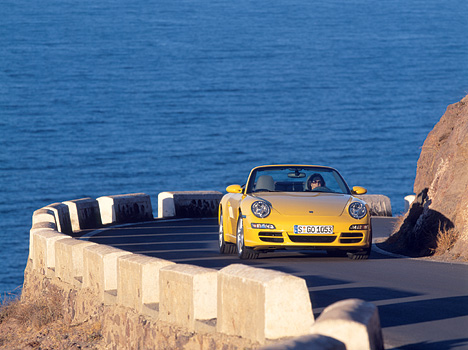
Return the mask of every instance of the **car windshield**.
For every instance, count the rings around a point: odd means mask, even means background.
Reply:
[[[346,194],[350,193],[349,189],[340,174],[335,170],[331,168],[319,167],[266,167],[255,169],[251,174],[248,185],[247,193],[260,192],[320,192]]]

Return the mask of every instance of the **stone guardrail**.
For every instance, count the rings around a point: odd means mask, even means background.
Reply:
[[[185,191],[177,192],[163,192],[158,195],[158,218],[169,218],[173,217],[184,218],[211,217],[217,216],[219,203],[223,195],[219,192],[215,191],[199,191],[195,192]],[[392,216],[392,212],[391,201],[387,196],[381,195],[366,194],[357,196],[368,204],[372,216]]]
[[[175,217],[182,218],[217,217],[219,203],[223,195],[219,192],[215,191],[198,191],[196,192],[182,191],[176,192],[163,192],[158,195],[158,218],[165,218]]]
[[[89,293],[98,304],[110,307],[125,307],[143,317],[173,325],[199,334],[236,336],[252,342],[253,347],[265,346],[265,349],[301,349],[312,346],[316,349],[384,349],[377,308],[372,304],[359,300],[347,300],[331,305],[315,320],[307,286],[303,279],[281,272],[234,264],[219,270],[181,264],[129,252],[112,247],[70,237],[83,229],[98,228],[108,224],[153,220],[151,201],[148,195],[140,193],[125,195],[100,197],[96,200],[87,198],[51,204],[34,212],[30,234],[30,252],[27,270],[39,278],[60,281],[76,293]],[[158,211],[161,217],[172,217],[187,213],[187,207],[198,213],[207,213],[215,217],[222,193],[210,192],[192,192],[192,201],[189,192],[165,192],[160,195]],[[152,342],[154,332],[150,329],[152,322],[124,322],[114,316],[102,324],[113,324],[106,332],[108,340],[115,348],[140,346],[142,333]],[[82,302],[81,308],[77,304],[72,314],[83,314],[86,303]]]
[[[358,195],[357,197],[365,201],[369,206],[371,216],[387,216],[392,217],[392,210],[391,203],[390,199],[386,196],[382,195],[374,195],[367,194],[363,195]]]

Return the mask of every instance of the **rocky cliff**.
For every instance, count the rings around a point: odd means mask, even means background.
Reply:
[[[440,120],[429,134],[423,145],[417,167],[417,173],[414,186],[414,191],[417,197],[397,232],[391,236],[388,242],[398,251],[415,256],[440,255],[460,260],[468,260],[468,95],[459,102],[449,106]]]

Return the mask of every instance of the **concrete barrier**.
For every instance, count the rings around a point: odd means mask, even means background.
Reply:
[[[202,334],[217,332],[216,337],[232,336],[263,344],[268,340],[274,340],[286,337],[300,337],[277,345],[270,349],[343,349],[343,343],[349,349],[384,349],[377,308],[373,305],[359,300],[348,300],[336,303],[325,309],[315,324],[307,285],[303,279],[277,271],[255,268],[238,264],[231,265],[219,271],[196,266],[179,264],[152,257],[132,253],[111,247],[73,238],[57,230],[74,232],[101,225],[96,218],[98,209],[101,217],[106,218],[103,223],[122,223],[148,219],[152,212],[149,196],[141,194],[100,197],[97,201],[88,198],[52,204],[34,212],[30,234],[30,256],[32,269],[40,274],[39,279],[59,279],[79,291],[108,306],[115,305],[132,309],[139,315],[146,316]],[[183,192],[180,203],[173,191],[170,198],[174,204],[174,214],[183,213],[192,205],[199,206],[198,213],[208,212],[218,205],[218,192],[211,200],[209,205],[200,198],[206,195],[197,191],[194,195],[197,199],[189,199],[190,192]],[[181,211],[175,210],[180,206],[187,208]]]
[[[237,335],[263,343],[268,339],[277,339],[289,336],[298,336],[309,334],[314,320],[308,289],[304,279],[273,270],[255,268],[238,264],[234,264],[220,270],[218,277],[218,315],[217,326],[219,331],[231,335]]]
[[[72,230],[69,211],[68,206],[62,203],[54,203],[42,208],[52,210],[54,214],[57,227],[57,231],[66,234],[71,234]]]
[[[392,210],[391,203],[390,199],[386,196],[382,195],[373,195],[368,194],[364,195],[358,195],[357,197],[365,201],[369,205],[371,216],[392,216]]]
[[[56,225],[54,212],[51,210],[42,208],[34,211],[32,218],[32,226],[30,231],[29,244],[29,259],[33,259],[34,251],[33,240],[33,236],[34,232],[45,230],[57,231],[57,225]]]
[[[338,340],[324,335],[313,334],[300,337],[267,346],[261,348],[261,350],[346,350],[345,344]]]
[[[408,195],[404,197],[405,207],[405,212],[408,212],[412,204],[416,198],[416,196],[414,195]]]
[[[347,350],[384,350],[383,340],[378,311],[376,306],[370,303],[357,299],[348,299],[333,304],[326,308],[317,320],[312,328],[312,333],[316,334],[320,334],[336,338],[345,344]]]
[[[98,245],[88,246],[84,248],[83,257],[84,261],[83,282],[83,287],[88,288],[98,296],[103,303],[108,304],[112,304],[117,302],[117,258],[132,253],[105,245]]]
[[[160,269],[166,266],[174,265],[175,263],[161,259],[151,257],[138,254],[123,255],[118,258],[117,288],[118,304],[124,306],[132,308],[140,313],[149,315],[155,317],[158,309],[160,300],[159,281]]]
[[[79,240],[71,238],[66,238],[57,241],[55,244],[55,276],[65,282],[77,287],[81,287],[83,279],[84,269],[84,262],[83,251],[85,247],[96,245],[96,243]]]
[[[50,229],[45,229],[43,230],[37,230],[32,233],[33,259],[33,268],[38,271],[42,274],[48,277],[54,277],[55,273],[55,243],[59,240],[69,238],[69,236]]]
[[[118,223],[119,224],[153,220],[152,208],[150,196],[143,193],[134,193],[136,194],[131,194],[107,196],[97,198],[101,215],[102,225]]]
[[[85,229],[89,229],[98,228],[102,226],[101,216],[100,214],[98,201],[94,199],[88,197],[64,202],[62,203],[68,206],[69,210],[71,225],[72,232],[78,232]]]
[[[46,209],[42,208],[35,211],[34,212],[32,218],[32,229],[40,229],[47,228],[58,231],[56,222],[55,218],[55,214],[53,210],[51,209]]]
[[[217,318],[217,270],[188,265],[178,264],[164,267],[160,269],[160,274],[159,278],[160,286],[160,299],[159,316],[161,320],[186,327],[190,330],[196,330],[196,321],[201,320],[208,320]]]
[[[181,218],[216,217],[218,212],[219,203],[223,195],[221,192],[215,191],[179,191],[177,192],[163,192],[158,195],[158,217],[163,218],[174,217]]]

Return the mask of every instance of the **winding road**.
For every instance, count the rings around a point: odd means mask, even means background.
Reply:
[[[294,251],[285,251],[260,255],[259,259],[255,260],[240,261],[236,255],[220,255],[218,251],[218,228],[216,218],[203,219],[156,220],[151,222],[108,228],[87,233],[82,239],[113,246],[125,250],[185,264],[190,264],[217,269],[233,264],[241,263],[256,267],[278,270],[298,276],[306,280],[316,318],[326,306],[343,299],[358,298],[371,302],[378,306],[386,349],[468,349],[468,265],[443,263],[422,259],[413,259],[387,254],[377,248],[373,250],[369,260],[357,261],[327,256],[325,252]],[[388,236],[395,218],[373,218],[374,242]]]

